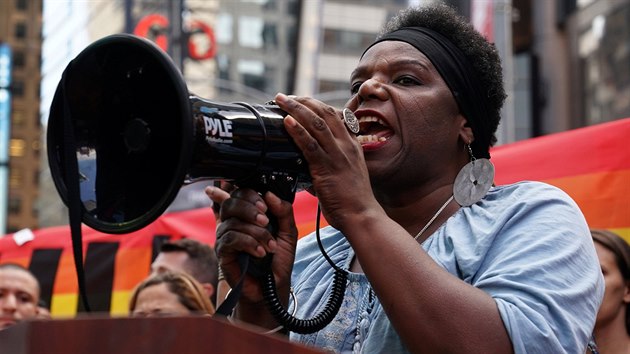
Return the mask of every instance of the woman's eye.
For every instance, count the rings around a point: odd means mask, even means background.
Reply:
[[[405,76],[398,78],[395,82],[406,86],[415,85],[419,85],[420,83],[419,81],[414,78],[406,76]]]

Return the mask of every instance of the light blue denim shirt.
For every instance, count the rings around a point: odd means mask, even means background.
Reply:
[[[493,187],[483,200],[469,207],[462,207],[422,244],[423,248],[436,262],[453,275],[491,295],[495,300],[516,353],[584,353],[587,345],[604,292],[603,278],[588,227],[582,213],[572,199],[558,188],[540,182],[522,182],[511,185]],[[349,273],[348,284],[341,309],[331,324],[316,333],[304,335],[291,333],[291,339],[335,353],[407,353],[406,349],[376,298],[371,304],[369,284],[364,274]],[[293,273],[292,284],[298,300],[296,318],[313,318],[328,301],[334,271],[321,254],[314,233],[299,240]],[[321,239],[327,253],[338,266],[348,269],[354,253],[344,236],[331,226],[321,229]],[[383,254],[383,262],[396,262],[395,255]]]

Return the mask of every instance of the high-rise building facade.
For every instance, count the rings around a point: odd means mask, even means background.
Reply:
[[[569,40],[573,45],[570,53],[571,63],[570,67],[574,68],[570,75],[575,80],[574,84],[570,85],[569,100],[571,104],[571,112],[575,112],[573,126],[591,125],[626,117],[630,117],[630,0],[610,0],[606,1],[586,0],[576,0],[574,15],[568,25],[567,29],[570,34]]]
[[[0,235],[24,228],[38,228],[38,211],[36,204],[39,193],[39,179],[41,144],[40,138],[41,128],[39,113],[40,61],[42,17],[42,1],[11,0],[0,2],[0,43],[10,50],[10,58],[3,59],[5,64],[10,62],[10,83],[3,96],[7,101],[5,106],[7,114],[2,125],[4,141],[0,141],[7,149],[8,161],[4,161],[0,168],[8,178],[0,184],[0,197],[6,207],[1,209],[3,223],[0,223]]]
[[[349,80],[350,74],[356,66],[362,52],[369,44],[373,42],[384,23],[401,9],[408,6],[408,0],[379,1],[375,0],[366,1],[350,0],[325,1],[305,1],[303,5],[309,10],[302,12],[300,49],[299,54],[300,62],[296,85],[297,94],[312,95],[341,108],[350,95]]]
[[[516,140],[554,133],[613,120],[630,117],[630,27],[630,0],[568,0],[546,1],[524,0],[448,0],[460,6],[466,16],[471,14],[471,5],[478,3],[490,4],[496,12],[503,12],[512,22],[512,39],[513,85],[506,88],[514,107]]]
[[[295,0],[258,0],[242,1],[220,0],[218,8],[215,29],[217,42],[216,75],[207,75],[209,84],[214,86],[217,91],[213,99],[229,102],[243,100],[256,103],[262,103],[271,99],[278,92],[292,93],[294,90],[298,35],[299,33],[301,4],[306,2]]]

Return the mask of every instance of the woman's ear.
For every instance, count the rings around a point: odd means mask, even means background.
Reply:
[[[458,117],[459,121],[459,135],[462,140],[465,144],[471,144],[474,140],[474,134],[466,118],[460,114]]]

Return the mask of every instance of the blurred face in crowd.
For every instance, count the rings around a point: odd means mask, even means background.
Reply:
[[[174,251],[172,252],[160,252],[155,259],[151,266],[151,275],[160,274],[168,271],[173,272],[179,272],[184,273],[191,274],[190,268],[187,263],[189,259],[189,257],[187,253],[183,251]]]
[[[181,303],[177,295],[169,290],[166,283],[155,284],[142,290],[138,295],[135,307],[132,312],[132,316],[137,317],[179,316],[191,315],[191,311]]]
[[[36,317],[38,312],[39,290],[38,281],[30,274],[24,270],[9,268],[0,269],[0,330],[8,327],[22,320]]]
[[[598,313],[596,327],[602,326],[611,322],[620,316],[625,316],[625,308],[630,302],[630,285],[625,281],[616,261],[615,253],[598,242],[595,242],[595,247],[600,263],[605,282],[605,292],[603,301]]]

